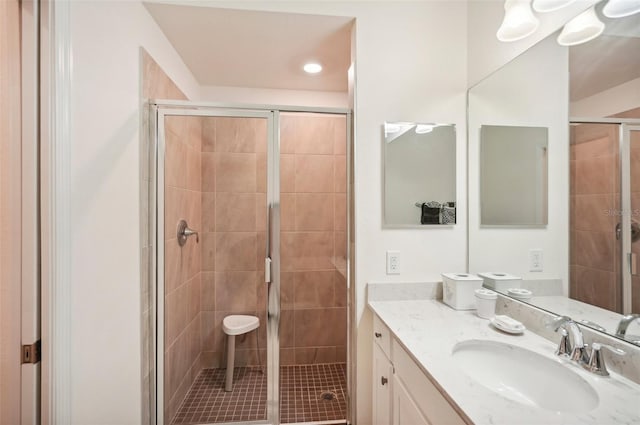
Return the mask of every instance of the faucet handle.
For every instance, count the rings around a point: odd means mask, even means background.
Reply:
[[[605,349],[615,354],[620,355],[624,355],[627,353],[625,351],[607,344],[604,344],[595,342],[591,344],[591,354],[589,358],[589,362],[583,366],[589,371],[602,376],[609,376],[604,359],[602,355],[602,349]]]

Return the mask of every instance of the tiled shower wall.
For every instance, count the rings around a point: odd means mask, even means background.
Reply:
[[[202,363],[203,367],[224,367],[226,354],[226,336],[222,329],[222,322],[225,316],[232,314],[246,314],[258,316],[260,320],[260,330],[236,338],[236,366],[266,364],[266,286],[263,275],[265,254],[266,204],[266,163],[267,129],[266,118],[203,117],[202,168],[202,260]]]
[[[346,178],[346,117],[337,115],[292,113],[281,115],[281,157],[281,291],[280,360],[282,365],[339,362],[344,362],[346,358]]]
[[[165,405],[168,410],[168,417],[172,417],[200,370],[199,358],[201,351],[201,323],[200,319],[201,285],[201,245],[197,243],[195,237],[190,237],[184,246],[180,247],[177,240],[176,231],[178,220],[185,219],[191,228],[198,230],[202,227],[201,184],[201,143],[202,127],[200,118],[174,116],[165,118],[165,265]]]
[[[570,230],[571,279],[570,292],[571,297],[590,304],[616,311],[620,310],[618,276],[618,244],[615,238],[615,227],[620,218],[616,213],[619,208],[618,138],[616,125],[604,125],[588,124],[571,127],[570,164],[571,179],[570,194],[571,205]]]
[[[201,218],[200,178],[201,124],[199,118],[185,117],[169,117],[166,121],[165,205],[165,266],[165,368],[165,388],[164,395],[165,417],[172,417],[198,372],[198,357],[200,353],[200,250],[193,239],[181,248],[177,245],[176,226],[180,218],[186,219],[193,228],[199,229]],[[143,331],[143,355],[146,360],[153,349],[151,318],[153,306],[150,299],[151,287],[149,268],[151,251],[149,236],[148,206],[150,177],[150,164],[145,161],[142,167],[142,221],[145,225],[143,231],[142,257]],[[169,99],[186,100],[185,96],[147,52],[141,49],[142,75],[142,99]],[[150,392],[150,384],[154,371],[148,367],[151,362],[144,362],[143,389]],[[143,138],[142,158],[150,158],[147,138]],[[148,418],[150,406],[144,405],[143,418]]]

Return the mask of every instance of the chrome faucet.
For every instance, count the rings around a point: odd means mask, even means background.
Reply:
[[[609,345],[595,342],[589,347],[584,341],[580,327],[570,318],[566,316],[559,316],[547,325],[547,327],[552,327],[556,332],[560,332],[562,336],[556,353],[557,355],[567,357],[580,365],[585,369],[600,376],[608,376],[609,374],[602,353],[602,348],[618,355],[625,355],[625,351]],[[624,328],[626,331],[626,326],[634,320],[640,318],[640,315],[634,315],[638,317],[629,319]]]
[[[560,316],[554,320],[547,326],[553,328],[556,332],[560,331],[562,335],[556,354],[560,356],[566,356],[575,361],[581,363],[585,363],[589,361],[587,350],[587,346],[584,342],[582,333],[578,325],[570,318],[566,316]]]
[[[618,325],[616,332],[616,336],[620,337],[624,339],[625,337],[628,326],[634,321],[640,319],[640,314],[630,314],[622,317]]]

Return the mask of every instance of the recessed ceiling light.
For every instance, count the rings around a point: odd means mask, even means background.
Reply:
[[[318,73],[322,71],[322,66],[318,63],[306,63],[303,68],[305,72],[312,74],[314,74]]]

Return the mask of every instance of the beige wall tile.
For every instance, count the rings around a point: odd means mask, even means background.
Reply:
[[[248,232],[256,230],[256,195],[253,193],[238,193],[222,192],[216,194],[215,206],[216,228],[216,232],[239,231],[244,231]]]
[[[324,155],[296,155],[295,160],[295,190],[297,193],[306,192],[333,192],[334,188],[334,160],[332,156]]]
[[[613,195],[580,195],[576,196],[576,213],[575,230],[600,231],[613,231],[617,218],[614,214],[609,214],[608,210],[614,210],[614,206]]]
[[[256,193],[256,154],[252,153],[216,153],[216,192],[245,192]]]
[[[297,232],[295,235],[295,256],[292,258],[295,270],[330,270],[334,268],[332,259],[334,247],[334,236],[333,232]]]
[[[292,193],[281,193],[280,200],[280,225],[281,231],[294,231],[296,228],[296,220],[297,216],[296,211],[296,199],[297,195]]]
[[[260,118],[248,118],[218,117],[216,120],[216,152],[230,152],[243,153],[266,152],[267,134],[267,120]]]
[[[338,231],[345,231],[346,229],[347,216],[346,211],[346,194],[335,194],[334,200],[335,204],[334,223],[334,229]]]
[[[334,307],[334,271],[307,271],[305,272],[295,272],[294,277],[294,295],[295,299],[294,304],[295,309],[315,308]]]
[[[202,224],[202,232],[215,232],[216,219],[215,210],[216,192],[201,192],[202,200],[202,212],[201,216]]]
[[[216,128],[216,117],[202,117],[202,152],[215,152]]]
[[[229,312],[236,311],[255,311],[257,304],[257,296],[256,271],[229,271],[225,272],[215,272],[216,311],[225,311]]]
[[[203,271],[216,271],[216,234],[207,232],[200,235],[201,244],[202,266]]]
[[[281,193],[288,193],[295,192],[295,173],[296,175],[295,155],[287,154],[280,154],[280,189]]]
[[[576,161],[576,179],[575,186],[576,194],[607,194],[613,192],[615,179],[614,172],[613,155],[593,158]],[[640,177],[640,172],[637,176]]]
[[[252,271],[256,270],[256,232],[220,232],[216,234],[216,258],[215,262],[217,271]]]
[[[615,302],[612,289],[615,284],[615,276],[613,272],[605,271],[577,266],[576,269],[576,278],[577,284],[576,291],[578,299],[584,302],[610,310],[615,307]]]
[[[334,155],[346,155],[347,151],[347,121],[346,117],[342,116],[334,116]]]
[[[300,193],[295,195],[296,205],[295,216],[296,230],[301,231],[329,231],[334,229],[334,195],[331,193]]]
[[[587,232],[583,231],[575,231],[575,254],[576,262],[575,264],[596,269],[610,271],[614,272],[614,250],[615,236],[613,232],[608,233],[591,231]]]
[[[346,156],[334,156],[334,171],[335,169],[334,191],[337,193],[346,193],[347,182],[346,177]]]
[[[294,311],[295,321],[294,339],[296,348],[301,347],[336,346],[344,343],[346,339],[346,312],[344,308],[330,308],[326,309],[307,309]],[[326,331],[331,328],[331,332]]]
[[[256,192],[266,193],[267,189],[267,155],[264,151],[260,153],[256,153]]]
[[[202,152],[201,157],[201,163],[202,177],[201,186],[203,192],[216,192],[216,154],[213,152]]]
[[[299,365],[306,364],[331,363],[336,362],[336,348],[332,346],[330,347],[315,347],[295,348],[295,364]]]
[[[210,311],[215,311],[215,272],[202,272],[201,275],[201,312]]]

